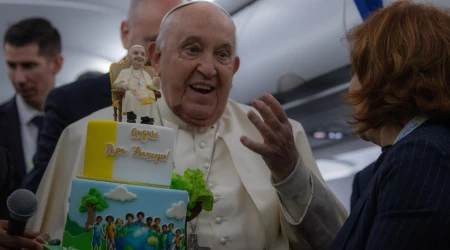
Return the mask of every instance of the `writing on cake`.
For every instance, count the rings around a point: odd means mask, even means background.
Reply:
[[[129,152],[127,150],[119,147],[116,147],[114,144],[110,143],[106,143],[106,150],[105,152],[106,156],[114,156],[125,155]]]
[[[159,133],[154,131],[142,130],[136,129],[138,128],[133,128],[131,132],[131,137],[134,139],[139,139],[143,142],[146,142],[147,140],[148,139],[155,140],[159,138]]]
[[[155,160],[156,162],[163,161],[167,161],[169,157],[170,151],[166,154],[160,154],[149,152],[142,151],[140,147],[139,146],[135,146],[134,148],[133,146],[133,157],[138,157],[143,158],[149,160]]]
[[[145,151],[138,146],[133,146],[132,151],[133,149],[133,153],[132,155],[133,157],[137,157],[149,160],[153,160],[157,162],[163,161],[167,161],[169,159],[170,151],[166,154],[164,154],[149,152]],[[129,151],[125,149],[117,146],[112,143],[106,143],[105,146],[106,146],[105,153],[106,156],[116,156],[127,155]]]

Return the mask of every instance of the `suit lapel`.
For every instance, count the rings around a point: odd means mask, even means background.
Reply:
[[[26,173],[26,165],[25,165],[23,148],[22,144],[21,129],[18,112],[15,97],[5,106],[4,113],[4,118],[3,125],[5,129],[4,138],[5,138],[6,146],[12,156],[15,167],[15,175],[17,181],[21,181]],[[20,183],[16,183],[16,185],[20,185]]]
[[[375,164],[373,169],[374,173],[369,183],[366,187],[361,196],[355,205],[348,218],[339,232],[335,240],[333,245],[332,250],[346,249],[347,244],[352,234],[353,229],[361,214],[364,208],[365,202],[366,204],[367,199],[374,188],[375,183],[380,173],[378,170],[384,159],[388,151],[384,151],[377,160]]]

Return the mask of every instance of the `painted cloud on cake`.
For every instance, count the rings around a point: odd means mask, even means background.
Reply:
[[[180,201],[180,202],[173,204],[171,208],[169,208],[166,212],[166,216],[169,218],[174,218],[174,217],[179,220],[183,219],[186,215],[186,212],[185,205],[184,201]]]
[[[107,193],[104,194],[104,198],[105,197],[109,199],[123,201],[121,202],[130,201],[136,199],[137,197],[136,195],[128,191],[126,187],[122,186],[119,186],[114,189],[112,189]]]

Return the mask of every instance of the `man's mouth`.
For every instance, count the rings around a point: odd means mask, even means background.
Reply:
[[[207,85],[200,84],[196,84],[194,85],[190,85],[189,87],[195,91],[203,94],[207,94],[214,90],[215,88],[211,86]]]

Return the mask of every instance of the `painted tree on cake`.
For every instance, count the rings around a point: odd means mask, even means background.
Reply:
[[[85,224],[85,230],[88,231],[92,228],[91,227],[95,222],[95,211],[100,212],[102,211],[109,206],[108,204],[101,193],[95,188],[91,188],[88,193],[82,197],[81,204],[79,208],[80,213],[81,212],[87,212],[87,220]]]

